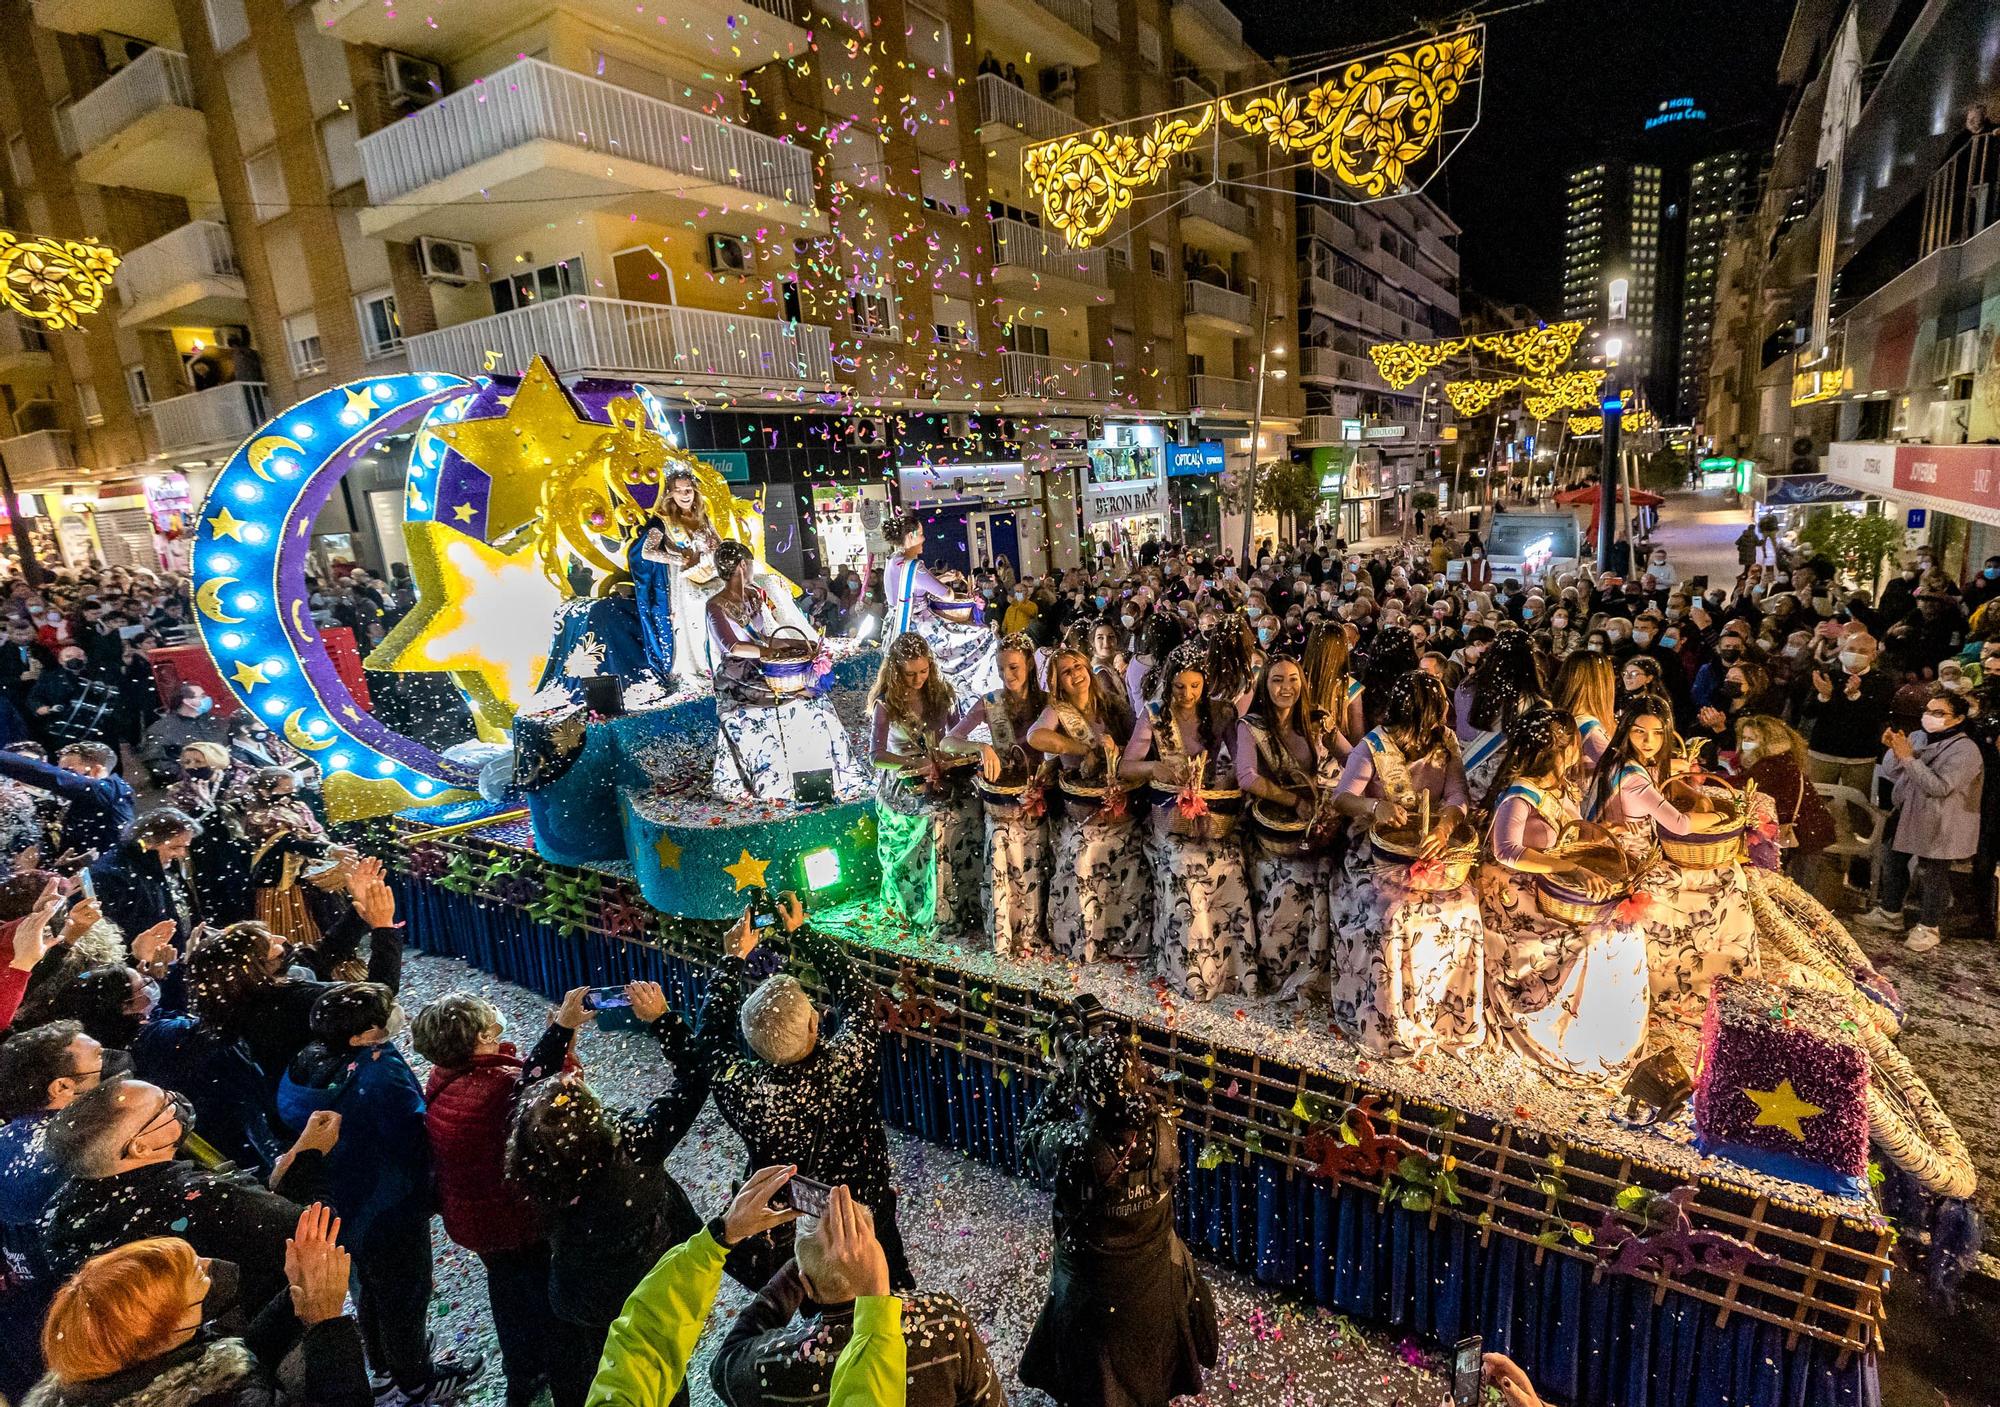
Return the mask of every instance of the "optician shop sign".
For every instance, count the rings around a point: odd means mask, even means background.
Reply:
[[[1225,452],[1222,442],[1209,441],[1188,445],[1168,444],[1166,448],[1167,472],[1170,477],[1181,477],[1223,472],[1225,468]]]

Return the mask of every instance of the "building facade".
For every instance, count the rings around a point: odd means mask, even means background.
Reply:
[[[1706,380],[1717,309],[1717,293],[1726,239],[1733,224],[1753,212],[1757,193],[1757,159],[1748,151],[1729,151],[1697,159],[1689,169],[1686,186],[1677,361],[1677,415],[1683,419],[1699,415]]]
[[[1608,321],[1624,323],[1622,364],[1634,379],[1654,385],[1653,404],[1659,405],[1658,375],[1661,369],[1663,288],[1664,171],[1658,164],[1608,159],[1571,172],[1566,183],[1563,260],[1562,318],[1602,328]]]
[[[676,410],[685,442],[763,498],[780,563],[805,574],[856,560],[887,503],[910,502],[935,519],[943,553],[1030,567],[1079,560],[1092,537],[1123,549],[1166,527],[1164,453],[1138,456],[1155,469],[1160,512],[1111,514],[1144,501],[1093,479],[1135,447],[1219,438],[1247,461],[1263,308],[1297,301],[1291,195],[1255,181],[1255,155],[1224,140],[1185,159],[1174,187],[1138,205],[1100,247],[1074,251],[1044,231],[1019,175],[1023,143],[1173,106],[1190,84],[1223,91],[1269,74],[1218,0],[689,0],[654,16],[603,0],[498,0],[431,8],[355,0],[0,0],[23,56],[0,81],[1,187],[11,228],[104,238],[122,253],[114,306],[80,331],[37,338],[3,329],[0,451],[18,484],[59,513],[152,478],[198,499],[209,473],[262,418],[331,385],[386,370],[516,375],[539,353],[562,374],[640,380]],[[349,479],[316,528],[323,553],[381,567],[401,557],[401,461],[393,452]],[[1301,413],[1297,380],[1266,384],[1267,442],[1284,449]]]

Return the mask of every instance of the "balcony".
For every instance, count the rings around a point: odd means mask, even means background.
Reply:
[[[1372,334],[1391,339],[1429,340],[1434,334],[1430,328],[1381,306],[1367,297],[1341,286],[1333,280],[1310,275],[1305,281],[1305,300],[1312,313],[1339,320]]]
[[[1092,0],[980,0],[976,17],[978,46],[999,52],[1014,51],[1032,54],[1035,64],[1064,64],[1081,68],[1098,63],[1102,56],[1096,40]]]
[[[70,433],[61,429],[46,429],[0,440],[0,456],[16,489],[38,486],[76,475],[78,468]]]
[[[1303,211],[1305,232],[1335,248],[1351,252],[1357,250],[1360,242],[1354,227],[1326,205],[1314,203]]]
[[[556,372],[790,392],[824,387],[833,381],[830,334],[824,326],[676,306],[569,296],[408,338],[406,349],[412,370],[448,372],[464,376],[522,374],[537,353],[547,358]]]
[[[370,208],[360,211],[360,231],[371,238],[407,240],[423,234],[485,243],[608,205],[645,219],[680,223],[704,209],[704,229],[739,227],[747,232],[772,224],[824,233],[827,221],[813,207],[813,161],[807,149],[535,59],[521,59],[359,142]]]
[[[216,190],[205,117],[198,108],[186,55],[169,49],[152,48],[58,115],[65,151],[75,159],[76,176],[97,185],[134,188],[212,203]]]
[[[468,57],[503,35],[558,8],[563,18],[610,29],[699,64],[707,72],[735,74],[807,52],[810,38],[798,21],[803,5],[795,0],[681,0],[637,12],[629,0],[512,0],[458,0],[434,5],[399,5],[377,0],[320,0],[312,7],[317,30],[345,42],[378,46],[449,63]]]
[[[2000,218],[2000,140],[1988,131],[1975,135],[1934,173],[1927,188],[1919,244],[1919,259],[1969,239]]]
[[[172,0],[33,0],[33,12],[36,22],[51,30],[79,35],[93,36],[105,31],[135,37],[153,44],[174,46],[179,44],[179,31]]]
[[[186,453],[203,449],[234,447],[268,418],[264,382],[230,382],[203,391],[152,402],[151,411],[161,453]]]
[[[1201,374],[1189,376],[1189,400],[1191,413],[1212,414],[1216,412],[1250,414],[1254,408],[1256,386],[1252,381]]]
[[[1229,198],[1214,186],[1182,181],[1179,187],[1181,202],[1179,209],[1181,234],[1184,241],[1194,246],[1213,250],[1246,251],[1253,247],[1253,216],[1249,208]]]
[[[1185,284],[1184,305],[1185,322],[1191,328],[1217,331],[1237,337],[1249,337],[1256,329],[1258,315],[1254,302],[1246,295],[1227,288],[1197,280],[1190,280]]]
[[[1244,44],[1241,21],[1221,0],[1172,0],[1171,16],[1173,48],[1205,69],[1227,73],[1244,66],[1252,57]]]
[[[1001,356],[1004,393],[1009,397],[1043,400],[1105,402],[1112,398],[1112,368],[1106,363],[1091,361],[1071,361],[1038,354],[1007,350]]]
[[[1081,123],[1074,115],[1019,88],[1001,75],[988,73],[977,76],[982,142],[990,146],[1022,136],[1032,140],[1045,140],[1081,131]]]
[[[993,241],[994,285],[1005,293],[1032,302],[1048,302],[1080,297],[1103,303],[1108,296],[1108,256],[1104,249],[1071,250],[1061,238],[1017,219],[1003,218],[992,221]]]
[[[0,385],[23,387],[47,386],[53,379],[53,363],[44,331],[16,317],[0,317]]]
[[[1303,358],[1300,375],[1302,381],[1319,384],[1362,384],[1379,387],[1384,384],[1376,374],[1370,359],[1345,353],[1330,347],[1308,347],[1301,350]]]
[[[1320,414],[1303,416],[1300,433],[1292,439],[1293,448],[1343,444],[1341,434],[1341,418],[1333,415]]]
[[[114,278],[122,306],[119,325],[130,328],[208,327],[249,322],[249,306],[228,230],[217,222],[195,221],[126,254]]]

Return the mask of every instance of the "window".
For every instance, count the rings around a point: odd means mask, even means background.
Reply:
[[[309,376],[324,372],[327,365],[315,312],[309,310],[284,319],[284,333],[293,372],[297,376]]]
[[[151,404],[150,387],[144,366],[136,364],[123,368],[129,398],[135,412],[146,412]]]
[[[581,255],[533,268],[524,268],[505,278],[494,280],[489,284],[496,312],[508,312],[531,304],[586,293],[585,267]]]
[[[893,291],[883,284],[854,289],[850,294],[850,322],[855,331],[868,338],[879,340],[896,340],[898,332]]]
[[[270,220],[289,211],[289,199],[285,180],[278,153],[274,147],[249,158],[245,165],[254,218],[261,222]]]
[[[944,74],[953,73],[952,37],[948,22],[916,5],[910,5],[907,12],[909,21],[908,50],[912,61],[917,65]]]
[[[404,342],[393,290],[381,289],[359,296],[356,301],[366,357],[372,359],[399,350]]]
[[[927,208],[962,216],[969,211],[970,205],[965,186],[963,170],[953,161],[920,154],[920,181],[923,203]]]
[[[933,295],[933,330],[937,343],[972,348],[977,342],[972,305],[967,300],[941,295]]]
[[[321,139],[330,189],[337,190],[360,183],[364,178],[357,145],[359,139],[357,115],[352,112],[339,112],[328,117],[321,125]]]
[[[33,183],[33,173],[27,140],[24,133],[15,133],[8,140],[8,154],[13,181],[16,185],[27,186]]]
[[[833,179],[854,187],[878,187],[882,185],[883,152],[881,142],[871,133],[855,125],[842,132],[830,154]]]
[[[248,38],[249,28],[243,0],[205,0],[206,16],[217,53],[228,51]]]
[[[1050,346],[1048,329],[1043,326],[1015,323],[1008,332],[1008,344],[1011,350],[1041,356],[1048,356]]]
[[[1163,52],[1160,32],[1156,27],[1144,20],[1139,20],[1136,25],[1137,47],[1140,57],[1151,67],[1156,70],[1162,68]]]
[[[1168,249],[1164,244],[1152,241],[1149,245],[1149,259],[1151,271],[1154,277],[1163,279],[1169,277]]]
[[[1131,236],[1129,231],[1106,244],[1108,262],[1115,267],[1129,269],[1131,265]]]
[[[103,426],[105,420],[96,387],[88,381],[79,381],[77,385],[78,400],[84,423],[90,427]]]

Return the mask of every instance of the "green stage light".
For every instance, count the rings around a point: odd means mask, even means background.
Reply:
[[[842,880],[842,869],[838,851],[832,848],[824,848],[804,853],[800,862],[807,890],[811,892],[818,892],[837,886]]]

